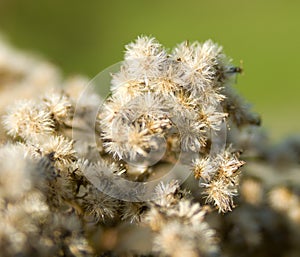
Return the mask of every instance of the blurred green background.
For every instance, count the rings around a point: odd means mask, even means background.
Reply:
[[[66,75],[80,73],[92,77],[105,68],[121,60],[124,52],[124,45],[136,38],[140,34],[153,35],[169,49],[185,39],[203,41],[210,38],[224,46],[224,50],[234,61],[238,65],[242,59],[245,73],[238,77],[235,87],[253,106],[254,110],[262,115],[263,125],[269,132],[271,139],[278,140],[295,133],[300,134],[300,122],[299,118],[300,104],[299,100],[300,84],[298,75],[300,66],[300,1],[294,0],[267,0],[263,1],[255,0],[216,0],[212,1],[194,0],[181,1],[177,0],[153,0],[149,1],[139,0],[85,1],[69,0],[0,0],[0,31],[17,47],[29,50],[40,54],[62,68]]]

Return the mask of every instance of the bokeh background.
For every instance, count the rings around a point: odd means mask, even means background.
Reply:
[[[243,61],[244,74],[238,77],[235,87],[253,106],[254,110],[262,115],[263,126],[268,132],[271,139],[277,141],[292,135],[300,133],[300,122],[299,118],[300,104],[299,99],[300,93],[300,1],[294,0],[225,0],[206,1],[202,0],[150,0],[113,0],[109,1],[99,0],[78,1],[77,0],[0,0],[0,32],[15,46],[41,55],[60,67],[66,75],[79,73],[92,77],[105,68],[123,59],[124,45],[142,34],[154,36],[169,49],[185,39],[203,41],[210,38],[224,46],[225,53],[231,57],[236,65]]]

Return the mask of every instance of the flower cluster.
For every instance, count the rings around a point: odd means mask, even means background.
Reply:
[[[243,164],[238,158],[236,154],[225,148],[226,137],[221,136],[230,120],[238,126],[252,124],[255,117],[241,104],[241,100],[234,95],[230,86],[234,73],[238,71],[223,52],[221,47],[209,40],[202,44],[185,42],[180,44],[169,53],[154,38],[140,37],[134,42],[129,44],[126,48],[125,59],[118,73],[113,75],[111,90],[112,94],[107,100],[99,114],[98,118],[99,128],[105,151],[112,155],[117,159],[128,161],[144,167],[144,172],[158,161],[157,156],[161,157],[160,161],[180,160],[182,156],[187,161],[186,156],[193,156],[191,167],[195,173],[195,178],[203,180],[200,184],[204,189],[208,202],[213,202],[221,212],[226,212],[233,207],[233,197],[237,192],[239,169]],[[224,140],[224,145],[218,143],[219,149],[215,153],[212,149],[217,140]]]
[[[188,196],[187,192],[182,191],[177,183],[173,181],[167,185],[161,184],[157,187],[156,192],[159,198],[150,205],[150,211],[147,212],[145,216],[145,221],[155,233],[154,242],[154,250],[167,256],[211,256],[216,255],[219,251],[216,238],[215,231],[210,228],[204,218],[208,210],[200,206],[199,203],[192,203]]]
[[[81,77],[62,79],[57,70],[50,65],[34,58],[27,59],[22,54],[0,44],[0,81],[4,98],[9,93],[6,89],[14,85],[13,96],[4,103],[15,102],[4,109],[0,105],[1,121],[5,134],[1,134],[0,162],[0,248],[4,256],[185,256],[189,257],[206,256],[221,256],[223,250],[229,256],[237,256],[241,248],[256,250],[273,231],[283,231],[287,226],[291,235],[298,235],[292,225],[299,224],[300,202],[297,191],[285,186],[279,186],[282,181],[291,181],[287,173],[277,175],[268,185],[264,176],[273,177],[266,167],[262,171],[258,164],[251,166],[250,158],[246,175],[240,170],[251,149],[261,161],[276,163],[282,156],[283,151],[267,150],[243,133],[259,124],[259,119],[233,90],[232,85],[241,69],[233,65],[220,46],[209,40],[203,43],[183,42],[168,52],[156,39],[142,36],[126,46],[125,58],[118,72],[112,74],[110,95],[102,105],[100,97],[91,88],[85,89],[88,79]],[[300,149],[293,139],[285,148]],[[288,226],[279,222],[279,215],[286,217]],[[289,156],[288,161],[297,159],[297,155]],[[31,89],[20,99],[27,86]],[[168,177],[173,168],[174,173]]]

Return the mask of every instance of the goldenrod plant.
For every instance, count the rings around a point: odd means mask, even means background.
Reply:
[[[281,162],[284,151],[270,146],[268,142],[257,128],[260,124],[259,116],[251,112],[249,106],[234,90],[235,77],[242,72],[224,53],[222,47],[210,40],[203,43],[185,41],[168,52],[155,38],[141,36],[126,46],[124,60],[119,65],[119,70],[111,74],[110,92],[109,96],[99,96],[92,80],[81,76],[63,78],[57,68],[36,58],[17,51],[1,42],[0,47],[1,118],[2,122],[0,157],[0,235],[1,256],[171,256],[175,257],[220,256],[240,256],[243,248],[243,256],[266,256],[266,246],[282,241],[284,245],[276,244],[276,253],[297,256],[300,218],[300,198],[296,190],[300,183],[287,184],[298,168],[300,143],[293,140],[283,145],[288,149],[293,146],[298,152],[290,158],[286,158],[288,164],[285,173],[279,176],[273,164]],[[283,232],[294,239],[282,238]],[[97,87],[106,87],[100,83]]]

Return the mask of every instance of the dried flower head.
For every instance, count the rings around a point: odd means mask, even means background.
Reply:
[[[75,149],[74,151],[73,141],[61,135],[59,136],[51,136],[47,137],[41,136],[30,142],[29,143],[30,147],[30,151],[33,157],[38,158],[45,156],[51,155],[51,157],[55,163],[59,167],[63,167],[70,164],[77,159]]]
[[[4,116],[3,120],[4,126],[8,134],[14,137],[18,136],[25,139],[31,138],[38,135],[48,134],[52,134],[54,131],[54,123],[49,112],[44,109],[38,104],[30,100],[26,101],[18,101],[15,105],[8,108],[8,113]]]
[[[263,188],[261,183],[259,180],[252,178],[248,178],[244,179],[241,185],[241,195],[245,200],[247,202],[253,205],[258,205],[262,203],[263,199]]]
[[[17,200],[23,197],[32,188],[34,183],[33,170],[35,165],[26,155],[26,149],[24,145],[20,144],[7,144],[0,148],[0,198],[5,199],[13,200]]]
[[[63,94],[58,94],[52,93],[54,94],[46,95],[43,99],[44,104],[45,102],[46,108],[51,115],[52,119],[55,121],[56,125],[62,125],[66,122],[69,121],[70,123],[71,116],[73,112],[72,111],[73,106],[68,96],[62,93]]]

